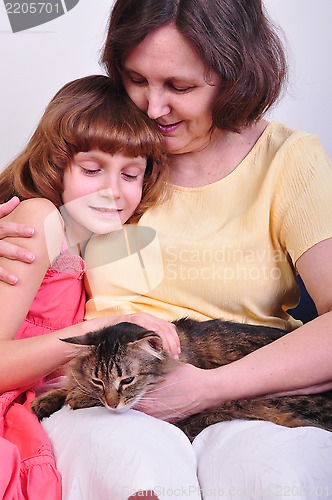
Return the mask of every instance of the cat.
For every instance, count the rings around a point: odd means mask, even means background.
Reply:
[[[81,349],[77,356],[68,364],[68,381],[66,387],[52,390],[36,398],[32,403],[32,409],[39,419],[49,416],[66,404],[74,409],[98,406],[104,406],[114,411],[122,411],[133,406],[140,400],[144,401],[144,394],[162,379],[181,362],[186,362],[205,369],[211,369],[232,362],[261,347],[283,336],[285,332],[275,328],[228,322],[219,319],[200,322],[192,319],[185,318],[174,321],[181,343],[181,352],[179,361],[173,358],[163,348],[161,338],[155,333],[135,324],[125,322],[77,337],[62,339],[66,342],[81,345]],[[265,420],[281,425],[291,427],[312,425],[332,431],[332,390],[320,394],[248,399],[226,402],[218,408],[204,411],[186,418],[177,424],[192,441],[201,430],[214,423],[236,419]]]

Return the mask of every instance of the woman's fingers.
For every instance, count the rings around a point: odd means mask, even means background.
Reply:
[[[129,321],[136,323],[145,328],[154,332],[160,336],[163,342],[163,346],[174,358],[178,358],[181,351],[180,342],[175,325],[172,323],[155,317],[149,314],[145,313],[136,313],[138,314],[133,314],[128,317]]]
[[[26,263],[32,263],[35,258],[34,254],[30,251],[26,249],[8,242],[0,240],[0,257],[5,257],[12,260],[17,260]],[[0,281],[4,282],[11,285],[15,285],[18,281],[18,277],[4,267],[0,267]]]
[[[4,257],[12,260],[16,260],[27,263],[33,262],[35,258],[34,254],[30,251],[24,248],[6,241],[3,241],[4,238],[11,237],[18,237],[29,238],[35,233],[33,228],[23,224],[19,224],[2,220],[2,218],[11,213],[16,208],[20,201],[18,197],[14,197],[7,202],[0,205],[0,257]],[[13,285],[18,282],[18,278],[4,267],[0,267],[0,281]]]
[[[0,218],[0,240],[7,237],[17,237],[30,238],[34,233],[34,229],[31,227],[24,224],[14,223],[15,222],[2,221]]]
[[[0,218],[1,218],[7,215],[13,211],[20,202],[19,198],[17,196],[13,196],[8,202],[1,204],[0,205]]]

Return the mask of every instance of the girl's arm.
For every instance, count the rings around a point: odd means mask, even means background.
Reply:
[[[11,213],[16,208],[19,203],[18,197],[14,197],[6,203],[0,204],[0,257],[5,257],[9,259],[14,259],[22,262],[29,263],[33,262],[34,256],[29,250],[23,247],[15,245],[9,241],[4,240],[4,238],[14,236],[19,236],[23,238],[29,238],[34,234],[34,229],[29,225],[21,224],[17,222],[11,222],[3,218]],[[2,281],[12,285],[16,284],[18,279],[17,276],[10,272],[5,268],[0,266],[0,281]]]
[[[34,299],[46,272],[50,265],[52,257],[59,254],[63,238],[63,228],[60,214],[51,202],[45,199],[30,199],[20,203],[12,213],[6,216],[3,220],[15,224],[18,220],[26,224],[31,223],[35,229],[34,235],[28,239],[13,236],[5,238],[5,242],[20,245],[24,243],[27,249],[36,256],[34,262],[29,266],[17,260],[10,260],[0,257],[0,267],[4,267],[13,274],[18,275],[19,279],[15,287],[11,287],[0,281],[0,339],[7,340],[12,340],[22,323]],[[52,242],[47,242],[45,232],[48,228],[48,234],[52,234]],[[52,227],[45,223],[52,218]]]
[[[15,341],[11,340],[0,340],[0,394],[6,391],[22,387],[29,387],[45,376],[51,373],[71,359],[77,352],[78,347],[61,341],[60,338],[68,338],[74,336],[83,335],[91,331],[97,330],[110,324],[112,319],[106,317],[89,320],[45,335]]]
[[[59,253],[63,237],[62,221],[57,210],[48,200],[40,199],[32,199],[21,203],[12,213],[6,216],[5,220],[14,225],[18,221],[35,226],[34,235],[25,242],[28,249],[36,255],[35,261],[29,266],[17,261],[0,258],[0,267],[4,264],[7,270],[21,277],[14,288],[1,281],[0,286],[0,392],[30,385],[50,373],[70,359],[76,351],[71,346],[58,339],[83,334],[92,329],[97,329],[109,323],[106,318],[80,324],[43,336],[21,340],[13,340],[29,309],[53,257]],[[6,241],[21,244],[22,237],[6,237]],[[50,220],[50,225],[44,222]]]

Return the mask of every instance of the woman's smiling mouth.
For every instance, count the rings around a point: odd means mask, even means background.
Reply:
[[[182,122],[180,121],[172,124],[166,125],[159,123],[156,120],[155,122],[157,127],[160,131],[161,133],[166,134],[170,133],[177,129],[180,125]]]

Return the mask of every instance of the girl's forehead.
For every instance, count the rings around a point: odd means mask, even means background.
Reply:
[[[91,150],[77,153],[74,158],[81,161],[90,161],[103,162],[108,161],[113,159],[117,159],[121,158],[136,161],[134,162],[145,164],[147,159],[145,155],[135,155],[125,151],[111,153],[103,151],[99,149],[93,149]]]

